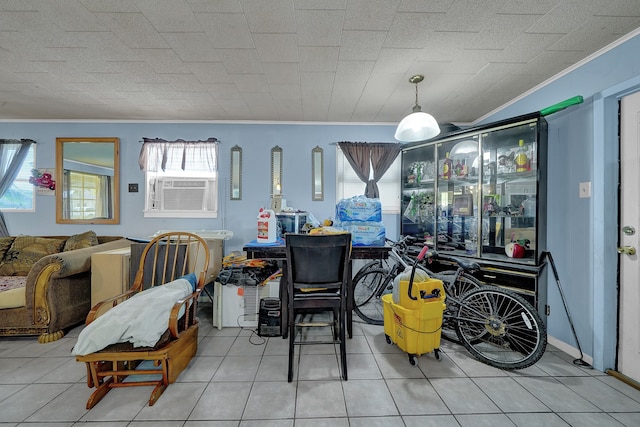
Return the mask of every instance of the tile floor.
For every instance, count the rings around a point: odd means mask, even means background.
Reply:
[[[490,426],[494,427],[509,426],[640,426],[640,392],[601,372],[575,366],[568,355],[550,347],[537,365],[520,371],[506,372],[477,362],[462,347],[443,341],[440,361],[431,354],[420,356],[418,366],[411,366],[405,353],[385,342],[383,328],[359,323],[354,324],[354,337],[347,343],[349,381],[341,381],[337,355],[333,345],[301,346],[296,382],[287,383],[287,341],[279,337],[264,339],[246,329],[234,328],[214,329],[211,325],[211,305],[201,304],[201,324],[198,354],[175,384],[171,384],[153,407],[146,406],[151,387],[138,387],[113,390],[91,411],[84,408],[90,392],[85,379],[85,368],[69,354],[81,327],[77,327],[61,340],[47,344],[38,344],[35,338],[0,338],[0,426],[156,426],[160,427],[239,426],[390,426]]]

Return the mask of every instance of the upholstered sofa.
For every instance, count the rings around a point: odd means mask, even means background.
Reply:
[[[97,236],[92,231],[72,236],[28,236],[0,237],[0,336],[31,335],[38,335],[38,341],[42,343],[54,341],[62,337],[67,329],[84,321],[91,308],[91,253],[129,247],[132,241],[117,236]]]

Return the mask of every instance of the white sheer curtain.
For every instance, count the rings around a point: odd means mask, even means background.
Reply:
[[[110,189],[112,182],[111,177],[103,175],[98,177],[97,196],[96,202],[96,211],[95,216],[98,218],[111,218],[111,214],[110,209],[112,205],[111,200],[110,201],[112,192]]]
[[[0,198],[9,189],[20,170],[23,162],[26,157],[31,146],[35,141],[28,139],[0,139]],[[10,236],[2,213],[0,210],[0,236]]]
[[[140,169],[147,172],[151,172],[175,170],[181,170],[186,171],[191,170],[207,172],[217,172],[217,154],[219,141],[215,138],[209,138],[208,140],[186,141],[181,139],[173,141],[168,141],[161,139],[155,139],[143,138],[143,146],[140,153],[139,160]]]

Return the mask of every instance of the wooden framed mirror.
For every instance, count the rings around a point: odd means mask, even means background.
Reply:
[[[271,196],[282,196],[282,164],[283,152],[282,148],[277,145],[271,149]]]
[[[312,201],[324,201],[323,165],[323,150],[317,145],[312,151],[312,175],[311,179],[312,185]]]
[[[242,200],[242,148],[236,145],[231,148],[231,152],[230,185],[230,200]]]
[[[56,223],[69,224],[119,224],[119,138],[108,137],[103,138],[56,138]]]

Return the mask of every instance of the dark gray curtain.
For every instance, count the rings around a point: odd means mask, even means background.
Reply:
[[[366,183],[364,195],[369,198],[379,198],[378,182],[394,161],[401,149],[401,144],[393,143],[381,143],[349,142],[345,141],[337,143],[340,148],[343,152],[349,163],[356,173],[360,180]],[[373,179],[369,179],[371,165],[373,168]]]
[[[31,146],[35,141],[28,139],[0,139],[0,196],[1,198],[13,183],[16,177],[19,172]],[[0,210],[0,236],[9,236],[4,217]]]
[[[379,198],[379,191],[377,183],[384,175],[389,168],[393,163],[401,149],[401,144],[375,143],[371,145],[371,160],[373,171],[373,180],[368,181],[366,192],[367,197]],[[376,194],[373,196],[369,196],[369,193]]]

